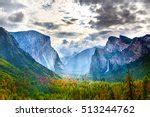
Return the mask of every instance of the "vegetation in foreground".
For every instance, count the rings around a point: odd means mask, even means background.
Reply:
[[[133,82],[131,77],[129,76],[127,76],[125,81],[123,82],[118,82],[112,83],[96,81],[92,82],[88,81],[78,81],[66,79],[60,80],[51,80],[49,85],[50,89],[53,89],[53,93],[49,94],[46,97],[45,95],[45,99],[63,99],[82,100],[140,100],[145,99],[143,100],[150,99],[150,79],[147,78],[149,77],[145,77],[144,80],[138,80]]]
[[[119,100],[133,100],[150,99],[150,81],[149,77],[145,77],[143,80],[139,80],[133,81],[131,76],[127,76],[125,81],[123,82],[118,82],[112,83],[97,81],[79,81],[68,79],[49,79],[43,78],[39,79],[39,81],[34,82],[30,80],[22,78],[22,79],[17,80],[9,75],[2,72],[0,74],[0,99],[10,100],[11,99],[24,99],[53,100],[57,100],[55,99],[62,100],[62,99],[69,100]]]
[[[121,82],[113,82],[91,81],[80,81],[69,79],[62,79],[45,77],[41,77],[32,73],[28,71],[26,72],[22,70],[17,68],[8,62],[3,59],[0,58],[0,99],[5,100],[23,100],[27,99],[28,100],[32,99],[45,100],[52,100],[59,99],[59,100],[63,99],[70,100],[68,99],[77,100],[118,100],[116,99],[121,100],[125,99],[129,100],[144,99],[150,99],[150,76],[146,76],[140,80],[133,80],[137,78],[135,78],[131,76],[129,72],[125,79],[125,80]]]
[[[54,99],[63,100],[61,99],[70,100],[119,100],[123,100],[125,99],[130,100],[145,99],[143,100],[150,99],[150,75],[148,75],[144,77],[141,76],[140,80],[135,80],[137,79],[135,75],[133,73],[134,77],[131,75],[129,69],[127,75],[123,81],[119,82],[115,82],[93,81],[86,81],[86,79],[82,81],[74,80],[68,78],[66,79],[60,79],[54,75],[51,76],[51,77],[39,75],[29,69],[26,72],[26,69],[21,69],[16,67],[7,61],[1,58],[0,59],[0,99],[5,100],[23,100],[27,99],[28,100],[32,99],[45,100],[56,100]],[[149,74],[149,72],[146,73]],[[148,68],[147,71],[149,70]]]

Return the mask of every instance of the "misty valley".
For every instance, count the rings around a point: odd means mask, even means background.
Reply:
[[[99,100],[126,99],[150,99],[150,35],[148,34],[144,36],[131,39],[125,36],[116,37],[110,36],[105,46],[96,46],[92,48],[88,48],[70,56],[60,57],[56,50],[52,47],[51,42],[51,37],[45,35],[33,30],[16,32],[9,32],[1,27],[0,30],[0,99],[48,99],[46,100],[55,99],[70,99],[79,100],[77,99],[86,100],[91,100],[95,99]]]

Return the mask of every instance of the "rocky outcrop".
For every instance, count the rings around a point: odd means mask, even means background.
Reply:
[[[21,49],[22,49],[26,52],[30,54],[35,60],[44,66],[56,72],[61,72],[62,63],[61,62],[59,56],[52,46],[51,45],[50,37],[42,34],[38,32],[34,31],[24,31],[20,32],[15,32],[11,33],[14,37],[18,43]]]
[[[127,65],[137,61],[138,60],[146,55],[148,55],[150,52],[150,35],[145,35],[147,36],[132,39],[132,40],[126,37],[122,36],[119,37],[121,38],[114,37],[110,37],[106,45],[103,49],[97,49],[94,54],[92,58],[91,63],[90,73],[94,79],[92,80],[100,80],[105,76],[109,76],[110,74],[112,75],[113,73],[120,72],[121,75],[121,69]]]

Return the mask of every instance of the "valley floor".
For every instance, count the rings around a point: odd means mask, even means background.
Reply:
[[[8,100],[12,99],[17,100],[15,99],[32,100],[30,99],[35,100],[33,99],[40,100],[90,100],[133,100],[150,99],[150,79],[149,77],[145,77],[141,80],[132,81],[132,77],[128,76],[126,78],[124,82],[112,82],[112,83],[97,81],[78,81],[70,79],[49,79],[43,78],[38,80],[40,84],[23,79],[18,82],[18,81],[13,80],[8,76],[4,76],[8,78],[4,79],[0,78],[0,99]]]

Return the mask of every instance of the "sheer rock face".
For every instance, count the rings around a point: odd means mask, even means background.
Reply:
[[[0,58],[1,58],[12,64],[14,66],[20,70],[21,70],[25,73],[27,73],[31,75],[32,73],[32,75],[38,77],[36,76],[41,77],[48,77],[50,76],[51,78],[57,76],[55,73],[38,63],[26,52],[22,50],[19,46],[19,45],[12,35],[7,31],[3,28],[0,27]]]
[[[150,54],[150,35],[146,35],[142,37],[138,37],[131,39],[127,37],[123,36],[121,36],[118,38],[113,36],[109,37],[105,47],[95,47],[87,49],[83,51],[68,58],[63,66],[62,62],[61,62],[57,53],[51,46],[50,37],[46,36],[35,31],[26,31],[24,32],[20,32],[12,33],[12,34],[15,38],[19,44],[20,48],[21,48],[32,56],[35,60],[43,65],[48,68],[55,71],[60,72],[66,75],[88,75],[93,78],[91,79],[94,80],[102,80],[103,76],[109,76],[113,74],[125,72],[126,68],[126,65],[131,64],[134,62],[138,61],[143,57]]]
[[[38,62],[44,66],[50,69],[51,70],[58,72],[62,71],[61,70],[62,63],[61,62],[59,56],[52,46],[51,45],[50,37],[42,34],[38,32],[34,31],[25,31],[23,32],[15,32],[11,33],[19,44],[20,48],[27,52],[28,53]]]
[[[92,57],[91,63],[90,74],[95,78],[99,78],[103,75],[105,75],[113,71],[118,71],[121,67],[136,61],[142,57],[143,57],[146,55],[150,54],[150,35],[145,35],[147,36],[136,38],[135,38],[132,40],[126,37],[122,36],[120,36],[120,38],[115,37],[111,37],[109,38],[107,43],[104,49],[97,49]]]
[[[109,37],[105,47],[104,47],[107,52],[111,53],[120,52],[127,48],[128,48],[128,46],[132,43],[132,39],[129,38],[121,35],[120,38],[115,37],[113,36]]]
[[[88,74],[94,78],[93,80],[100,80],[99,78],[112,72],[112,73],[115,71],[121,71],[123,67],[124,66],[138,60],[139,59],[150,52],[150,37],[149,35],[145,35],[147,36],[131,39],[130,38],[123,36],[118,37],[120,38],[114,37],[112,36],[108,38],[108,42],[107,42],[105,47],[96,47],[87,49],[69,58],[69,60],[67,57],[67,61],[64,68],[64,72],[65,74],[78,75],[84,75]]]

